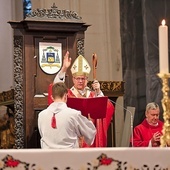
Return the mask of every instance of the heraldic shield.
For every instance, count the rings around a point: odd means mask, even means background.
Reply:
[[[40,42],[39,45],[39,65],[40,67],[45,73],[50,74],[55,74],[61,69],[62,63],[62,44],[60,43],[52,43],[44,42]]]

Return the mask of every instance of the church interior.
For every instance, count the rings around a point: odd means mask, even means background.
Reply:
[[[7,162],[13,161],[11,167],[22,166],[26,168],[42,165],[45,170],[51,168],[62,169],[66,168],[75,169],[116,169],[116,167],[130,169],[154,168],[165,169],[170,167],[169,163],[166,158],[169,156],[169,148],[150,149],[136,148],[131,147],[129,142],[134,128],[144,120],[145,116],[145,110],[147,103],[152,102],[158,103],[160,107],[160,120],[165,121],[165,112],[168,115],[166,119],[170,120],[169,115],[170,111],[168,106],[169,102],[169,61],[163,63],[163,68],[168,65],[168,70],[165,77],[161,77],[159,45],[160,39],[159,30],[162,20],[166,20],[166,25],[169,26],[170,20],[170,2],[166,0],[111,0],[107,1],[99,0],[9,0],[1,2],[0,11],[1,53],[0,82],[0,150],[0,157],[5,163],[2,169],[8,168]],[[57,165],[54,159],[48,160],[45,164],[39,160],[40,138],[37,126],[38,113],[48,106],[48,89],[56,74],[60,69],[50,72],[44,69],[40,57],[44,47],[49,46],[49,44],[59,44],[62,57],[68,50],[73,61],[80,55],[84,56],[92,67],[92,59],[94,52],[97,56],[96,78],[100,83],[102,92],[110,99],[115,108],[112,120],[107,133],[107,148],[92,149],[70,150],[63,151],[57,150],[41,152],[42,160],[49,156],[53,156],[60,160],[65,159],[67,163],[59,162]],[[72,87],[71,73],[69,70],[66,76],[66,83],[68,87]],[[92,73],[89,78],[88,84],[90,87],[93,80]],[[159,149],[159,155],[165,158],[160,160],[156,156]],[[84,161],[79,158],[80,151],[83,154]],[[169,59],[169,45],[167,51]],[[170,38],[167,33],[168,43]],[[87,163],[90,159],[93,162]],[[157,166],[154,160],[158,161]],[[64,155],[68,155],[66,159]]]

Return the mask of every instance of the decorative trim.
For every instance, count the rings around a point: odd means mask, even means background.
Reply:
[[[100,84],[101,82],[100,86],[101,84],[101,89],[104,91],[113,91],[111,92],[116,91],[122,91],[122,82],[120,81],[101,81]]]
[[[26,16],[26,19],[25,20],[36,19],[40,19],[57,20],[55,19],[60,20],[69,20],[82,22],[82,17],[78,16],[78,14],[74,11],[66,10],[62,10],[58,9],[58,8],[55,4],[54,2],[53,5],[52,4],[51,9],[39,9],[33,10],[30,14],[29,12]]]
[[[14,89],[10,89],[12,90],[4,91],[1,93],[0,94],[0,105],[9,105],[14,104]]]
[[[23,53],[23,37],[21,36],[14,36],[14,102],[15,120],[15,138],[16,136],[15,144],[15,148],[19,149],[20,148],[24,148],[24,114],[23,107],[24,103],[23,90]]]
[[[124,94],[124,82],[122,81],[99,81],[101,90],[106,96],[111,97],[123,96]],[[89,87],[92,88],[92,85],[93,81],[89,81],[88,84]]]
[[[84,56],[84,38],[80,39],[78,39],[77,42],[77,57],[80,55]]]

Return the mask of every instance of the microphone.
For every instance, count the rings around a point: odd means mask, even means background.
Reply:
[[[110,99],[109,99],[115,106],[119,106],[123,109],[129,113],[130,113],[130,117],[131,115],[130,120],[130,131],[131,135],[130,133],[131,139],[131,147],[135,146],[133,144],[133,138],[134,140],[133,135],[133,113],[129,110],[125,108],[125,107],[118,103],[117,103],[114,101]],[[130,141],[129,140],[129,142],[130,142]]]

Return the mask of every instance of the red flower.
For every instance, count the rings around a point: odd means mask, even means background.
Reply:
[[[20,162],[17,160],[12,160],[8,159],[6,163],[7,167],[17,167]]]
[[[100,164],[103,165],[110,165],[112,163],[113,159],[111,158],[103,158],[100,160]]]

